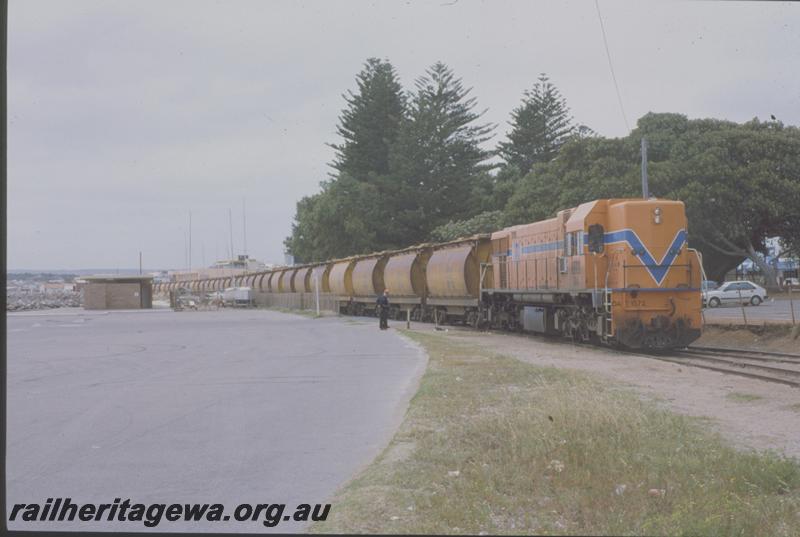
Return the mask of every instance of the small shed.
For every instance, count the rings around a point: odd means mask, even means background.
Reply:
[[[86,282],[83,291],[83,299],[84,309],[152,309],[152,276],[112,276],[98,275],[84,278]]]

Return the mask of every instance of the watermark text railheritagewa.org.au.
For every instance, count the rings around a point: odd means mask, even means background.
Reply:
[[[174,504],[154,503],[150,504],[132,503],[130,499],[115,498],[113,503],[102,504],[86,503],[80,504],[71,502],[71,498],[48,498],[45,503],[14,504],[10,511],[9,521],[21,520],[27,522],[100,521],[141,522],[147,527],[155,527],[164,520],[169,522],[186,521],[260,521],[264,526],[273,527],[283,521],[307,522],[312,521],[324,521],[329,513],[331,504],[299,504],[291,512],[286,512],[286,504],[239,504],[231,513],[221,504]]]

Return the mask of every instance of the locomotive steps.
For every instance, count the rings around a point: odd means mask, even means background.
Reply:
[[[630,386],[630,378],[621,379],[629,388],[573,369],[599,370],[598,362],[615,363],[623,371],[646,365],[648,381],[655,385],[661,370],[704,386],[706,397],[718,396],[704,376],[720,374],[701,370],[687,376],[687,368],[638,357],[515,336],[452,330],[445,333],[424,329],[406,333],[425,347],[430,357],[428,370],[392,443],[376,461],[337,495],[330,520],[311,529],[318,532],[449,533],[684,534],[792,535],[797,529],[796,511],[800,508],[800,465],[773,453],[755,453],[737,449],[729,439],[710,430],[709,422],[672,412],[668,401],[655,402]],[[747,410],[766,404],[767,394],[748,393],[754,380],[725,376],[730,385],[717,399],[753,424],[761,420]],[[795,388],[767,384],[767,392],[797,393]],[[722,419],[715,412],[714,401],[703,400],[708,416]],[[774,423],[780,419],[775,410],[766,408]],[[714,421],[727,437],[726,423]],[[691,405],[688,395],[678,406]],[[786,410],[796,421],[797,411]]]

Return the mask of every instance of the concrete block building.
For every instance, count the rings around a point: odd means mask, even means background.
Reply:
[[[152,308],[152,276],[99,276],[84,277],[86,282],[83,288],[83,301],[84,309],[147,309]]]

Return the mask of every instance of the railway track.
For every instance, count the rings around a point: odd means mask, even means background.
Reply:
[[[800,388],[800,354],[784,353],[720,347],[690,346],[685,349],[669,351],[670,355],[659,352],[645,352],[615,348],[613,352],[618,352],[656,359],[681,365],[695,367],[760,380],[777,383]],[[577,344],[579,345],[599,349],[604,348],[591,344]]]
[[[721,347],[691,346],[681,350],[673,350],[668,354],[638,350],[625,350],[615,346],[613,352],[627,354],[656,359],[681,365],[694,367],[800,388],[800,354],[782,353]],[[609,350],[609,348],[591,344],[570,342],[570,344],[584,346],[588,348]],[[473,332],[471,328],[448,325],[446,329]],[[560,337],[543,337],[546,341],[564,343],[568,341]],[[543,336],[514,332],[514,334],[539,340]]]
[[[674,351],[672,356],[656,354],[648,355],[660,360],[683,365],[701,368],[724,373],[797,387],[800,387],[800,355],[795,354],[716,347],[697,347],[691,346],[686,349]]]

